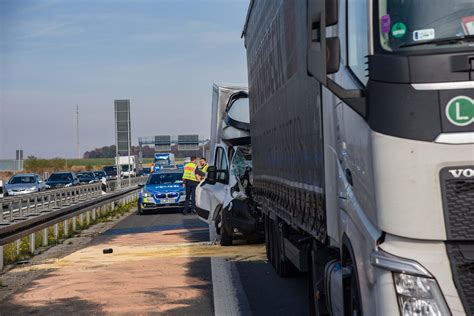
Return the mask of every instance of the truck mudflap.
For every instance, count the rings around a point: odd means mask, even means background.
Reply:
[[[258,236],[262,232],[259,212],[255,204],[248,198],[244,199],[234,199],[222,210],[222,224],[224,229],[231,235],[238,238],[240,237],[244,239]]]

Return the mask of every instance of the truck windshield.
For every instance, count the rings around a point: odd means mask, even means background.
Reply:
[[[158,158],[160,159],[155,159],[154,163],[160,165],[169,165],[170,163],[170,161],[166,158]]]
[[[388,51],[423,50],[429,49],[434,50],[450,48],[465,48],[474,46],[474,1],[470,0],[378,0],[380,40],[381,46]]]

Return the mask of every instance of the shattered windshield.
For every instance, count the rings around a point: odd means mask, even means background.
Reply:
[[[407,49],[434,49],[455,47],[460,48],[474,45],[473,41],[474,33],[474,1],[470,0],[379,0],[379,17],[380,41],[383,48],[389,51],[395,51]]]
[[[244,176],[246,171],[250,171],[252,169],[252,165],[251,156],[250,158],[248,154],[246,156],[244,153],[242,149],[238,149],[234,156],[232,165],[233,173],[237,178],[240,178]]]

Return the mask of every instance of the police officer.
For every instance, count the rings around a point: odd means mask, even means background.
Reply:
[[[195,192],[196,188],[199,183],[199,181],[196,175],[196,170],[198,163],[196,156],[191,156],[191,162],[187,163],[184,167],[184,171],[182,179],[183,179],[183,184],[186,189],[186,195],[184,208],[183,213],[185,215],[190,213],[194,214],[196,213],[195,208]],[[188,212],[190,202],[191,204],[191,210],[192,211]]]
[[[199,181],[202,181],[206,177],[208,166],[206,158],[202,157],[199,160],[199,162],[195,173]]]

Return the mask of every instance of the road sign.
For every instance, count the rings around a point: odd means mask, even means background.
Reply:
[[[130,100],[115,100],[114,104],[115,114],[115,120],[116,142],[116,146],[117,156],[128,156],[129,154],[131,143],[131,137],[130,110]]]
[[[453,124],[457,126],[468,126],[474,122],[474,100],[469,97],[465,96],[457,96],[449,101],[446,107],[446,115],[449,121]]]
[[[163,151],[167,152],[171,151],[171,136],[169,135],[161,135],[159,136],[155,136],[155,151],[158,152]]]
[[[198,150],[199,148],[199,135],[178,135],[178,150]]]

